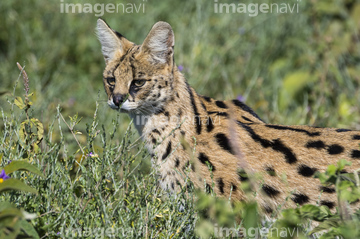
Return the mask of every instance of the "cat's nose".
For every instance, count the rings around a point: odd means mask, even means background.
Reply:
[[[124,96],[124,95],[119,94],[115,94],[113,97],[113,101],[115,105],[119,107],[122,103],[123,102],[125,97]]]

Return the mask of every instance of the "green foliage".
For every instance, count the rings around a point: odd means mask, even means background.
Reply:
[[[25,161],[12,161],[12,162],[8,164],[3,168],[7,174],[8,174],[12,173],[16,171],[23,170],[36,174],[42,177],[45,177],[41,171],[38,168],[31,164]]]
[[[33,215],[27,214],[26,212],[22,211],[15,207],[9,202],[0,202],[0,237],[6,239],[17,238],[21,238],[21,236],[29,237],[35,239],[40,238],[34,228],[26,219],[34,219]]]
[[[25,184],[21,181],[17,179],[9,179],[0,184],[0,192],[4,192],[8,190],[17,190],[27,192],[36,193],[38,192],[34,189]]]
[[[25,220],[34,219],[34,215],[29,214],[6,201],[0,202],[0,237],[8,239],[26,237],[35,238],[39,238],[38,234],[31,223]],[[25,96],[25,102],[20,97],[16,97],[14,103],[18,107],[25,112],[27,118],[28,119],[20,123],[19,132],[18,131],[19,139],[18,143],[22,143],[22,146],[32,148],[33,153],[38,153],[39,151],[38,145],[41,141],[43,133],[43,124],[37,119],[33,118],[29,119],[28,111],[33,103],[29,101],[28,89],[29,91],[28,79],[27,74],[19,64],[17,65],[22,72],[24,80]],[[27,171],[38,175],[44,178],[45,177],[41,171],[35,166],[25,161],[12,161],[2,169],[3,174],[3,178],[0,179],[0,193],[2,193],[14,190],[36,194],[37,194],[37,190],[29,186],[20,180],[13,178],[9,178],[8,174],[18,171]],[[37,134],[33,134],[31,130],[33,124],[37,129]],[[28,150],[29,154],[32,150]]]
[[[32,224],[30,224],[27,220],[36,218],[32,215],[27,213],[21,209],[19,209],[12,204],[6,201],[2,201],[0,204],[0,237],[6,239],[14,238],[18,238],[22,236],[29,236],[32,238],[39,238],[37,233]],[[32,193],[37,194],[37,190],[29,186],[23,182],[18,179],[13,178],[9,178],[0,183],[0,194],[12,190],[17,190],[23,192],[28,192]],[[19,170],[22,170],[32,172],[44,177],[44,176],[36,167],[32,165],[27,162],[21,161],[14,161],[9,164],[3,168],[6,174],[9,174]]]
[[[314,81],[314,77],[309,74],[309,72],[298,71],[298,72],[291,73],[288,75],[284,77],[283,87],[280,92],[279,99],[279,106],[282,108],[287,108],[291,102],[289,99],[294,99],[298,94],[303,93],[304,88],[307,84],[308,85]]]
[[[317,173],[316,175],[324,185],[336,185],[337,193],[339,197],[340,202],[345,201],[352,203],[356,201],[360,198],[360,194],[359,181],[360,183],[358,172],[356,171],[352,174],[342,172],[346,166],[351,166],[351,162],[344,160],[340,160],[337,166],[330,165],[325,173]]]

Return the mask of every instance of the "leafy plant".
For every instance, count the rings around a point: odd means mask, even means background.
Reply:
[[[35,153],[39,153],[39,145],[43,137],[44,130],[43,125],[38,119],[29,117],[29,112],[28,112],[30,108],[33,103],[29,99],[33,94],[29,94],[29,80],[26,72],[18,62],[17,65],[21,72],[23,76],[24,84],[25,91],[24,100],[20,97],[15,97],[14,104],[21,109],[25,111],[27,119],[23,121],[20,125],[19,134],[20,142],[24,148],[27,144],[31,146],[28,150],[30,154],[30,151],[32,151]]]
[[[13,238],[18,238],[21,236],[29,236],[33,238],[39,238],[37,233],[32,224],[27,221],[35,218],[37,216],[34,214],[30,214],[21,209],[18,208],[9,202],[3,200],[0,204],[0,238],[8,239]],[[15,178],[11,178],[7,175],[17,171],[26,171],[34,173],[44,178],[44,176],[36,167],[27,162],[23,161],[13,161],[3,168],[0,177],[0,194],[13,190],[17,190],[23,192],[28,192],[32,193],[37,194],[37,191],[20,180]]]
[[[30,157],[31,153],[39,153],[41,149],[37,146],[40,144],[43,134],[43,125],[38,119],[29,117],[28,111],[33,103],[29,99],[29,80],[27,75],[23,68],[17,63],[18,67],[23,75],[25,92],[25,101],[20,97],[15,98],[14,104],[24,111],[27,119],[20,123],[19,132],[19,141],[22,147],[26,149],[29,157]],[[30,214],[7,201],[2,201],[0,204],[0,238],[18,238],[22,236],[26,236],[34,238],[39,238],[37,233],[32,224],[27,221],[36,217],[36,214]],[[44,174],[35,166],[24,160],[13,160],[3,168],[0,177],[0,194],[15,190],[22,192],[27,192],[37,194],[37,190],[29,186],[19,179],[12,178],[8,175],[18,171],[25,171],[33,173],[44,178]],[[37,133],[33,133],[33,127],[36,127]]]

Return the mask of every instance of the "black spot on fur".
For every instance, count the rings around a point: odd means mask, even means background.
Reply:
[[[129,51],[128,51],[120,58],[119,62],[120,60],[120,63],[125,59]],[[120,65],[119,63],[118,65]],[[116,66],[116,68],[117,68],[117,67]]]
[[[337,154],[341,154],[344,150],[344,148],[342,146],[335,144],[328,146],[328,150],[327,148],[328,153],[332,155]]]
[[[209,160],[208,156],[201,152],[202,153],[199,153],[198,159],[199,159],[201,163],[205,165],[210,167],[212,171],[215,171],[215,167],[214,166]]]
[[[295,193],[291,199],[291,200],[297,204],[301,205],[305,203],[309,202],[309,197],[307,195],[300,193],[299,194]]]
[[[190,164],[190,161],[187,161],[183,168],[183,171],[190,166],[191,166],[191,169],[194,173],[195,171],[195,167],[193,163]]]
[[[348,132],[353,130],[345,129],[336,129],[336,132]]]
[[[242,110],[243,110],[249,113],[261,121],[264,122],[251,108],[242,102],[236,99],[232,100],[232,102]]]
[[[224,112],[217,112],[217,115],[221,116],[228,117],[228,113]]]
[[[306,177],[311,177],[317,170],[316,168],[312,168],[306,165],[302,164],[300,165],[299,165],[298,169],[298,173],[303,176]]]
[[[353,135],[352,139],[355,140],[360,140],[360,135]]]
[[[157,143],[157,140],[154,138],[152,138],[152,143],[155,144]]]
[[[247,174],[246,173],[243,169],[239,168],[237,171],[238,176],[240,181],[244,182],[247,181],[249,180],[247,179],[249,179]]]
[[[167,146],[166,151],[163,155],[162,158],[162,160],[165,160],[171,152],[172,148],[171,143],[171,141],[169,141]]]
[[[202,101],[201,104],[201,105],[204,111],[207,111],[206,107],[203,103]]]
[[[195,121],[195,126],[197,134],[201,134],[201,121],[195,101],[193,93],[187,82],[186,84],[188,93],[189,93],[191,104],[194,112],[195,118],[194,116],[196,123]]]
[[[210,117],[208,117],[207,124],[207,132],[211,132],[214,128],[213,121],[212,123],[212,118]]]
[[[165,111],[164,115],[167,117],[169,117],[169,112],[167,111]]]
[[[212,190],[211,186],[207,183],[206,183],[205,187],[205,191],[208,195],[209,194],[213,191]]]
[[[228,114],[225,112],[218,112],[214,111],[210,111],[206,113],[211,114],[215,114],[221,116],[228,117]]]
[[[191,181],[186,184],[186,189],[187,187],[188,192],[192,192],[194,188],[194,185]]]
[[[160,135],[160,132],[156,129],[155,128],[152,132]]]
[[[270,167],[266,167],[265,170],[270,176],[276,176],[276,173],[274,168]]]
[[[352,158],[360,158],[360,150],[352,150],[351,155]]]
[[[306,131],[308,130],[294,128],[286,126],[272,125],[266,125],[266,127],[279,130],[288,130],[296,132],[304,133],[311,137],[318,136],[322,135],[321,134],[320,132],[312,132]]]
[[[336,203],[326,200],[321,200],[320,203],[320,205],[324,205],[328,207],[330,209],[334,208],[335,204]]]
[[[321,186],[320,189],[320,191],[323,191],[325,193],[334,193],[337,191],[333,188],[328,187],[324,186]]]
[[[219,133],[215,135],[216,140],[219,146],[223,149],[227,151],[232,154],[235,154],[231,147],[230,143],[226,135],[222,133]]]
[[[270,214],[274,211],[273,210],[270,206],[267,205],[263,207],[264,211],[269,214]]]
[[[248,118],[244,116],[242,116],[243,119],[250,122],[254,122]]]
[[[179,119],[180,119],[183,113],[182,109],[180,107],[178,110],[178,115]]]
[[[216,101],[215,103],[218,107],[222,108],[226,108],[224,109],[228,108],[224,102],[220,101]]]
[[[237,191],[237,186],[235,184],[231,183],[232,191],[233,192]]]
[[[180,163],[180,161],[177,157],[175,160],[175,167],[178,167]]]
[[[181,135],[185,136],[185,131],[182,130],[180,131]]]
[[[283,153],[287,162],[287,163],[291,164],[296,162],[297,160],[296,156],[295,155],[290,148],[286,147],[282,142],[280,139],[277,139],[272,142],[273,143],[271,147],[276,151]]]
[[[177,92],[176,95],[179,99],[180,97],[178,93]]]
[[[252,128],[245,124],[239,121],[236,122],[247,131],[254,141],[259,143],[265,148],[271,147],[274,150],[283,153],[287,163],[292,164],[298,161],[295,155],[291,149],[284,145],[282,141],[280,139],[276,139],[271,141],[266,139],[261,138],[260,136],[256,134]]]
[[[326,147],[326,146],[323,141],[319,140],[317,141],[312,141],[306,142],[308,143],[304,146],[308,148],[322,149]]]
[[[171,182],[171,187],[173,191],[174,189],[174,182]]]
[[[271,197],[275,197],[280,194],[280,191],[279,191],[273,187],[266,184],[262,185],[262,190],[264,191],[267,196]]]
[[[218,178],[217,180],[217,184],[220,192],[222,193],[220,194],[224,194],[224,187],[225,185],[222,178]]]
[[[158,89],[161,89],[163,87],[160,85],[159,84]]]
[[[165,81],[165,85],[168,86],[168,81]]]
[[[207,102],[211,102],[211,98],[206,96],[202,96],[204,100],[205,99]]]

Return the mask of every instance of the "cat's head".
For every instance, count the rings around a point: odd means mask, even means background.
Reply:
[[[101,45],[102,53],[105,59],[106,65],[103,75],[104,86],[108,97],[108,103],[111,108],[131,113],[142,114],[151,114],[161,110],[165,103],[173,93],[173,85],[174,71],[177,71],[174,61],[174,34],[170,25],[165,22],[156,22],[141,45],[137,45],[129,41],[122,35],[111,29],[107,23],[102,19],[98,19],[97,24],[97,35]]]

